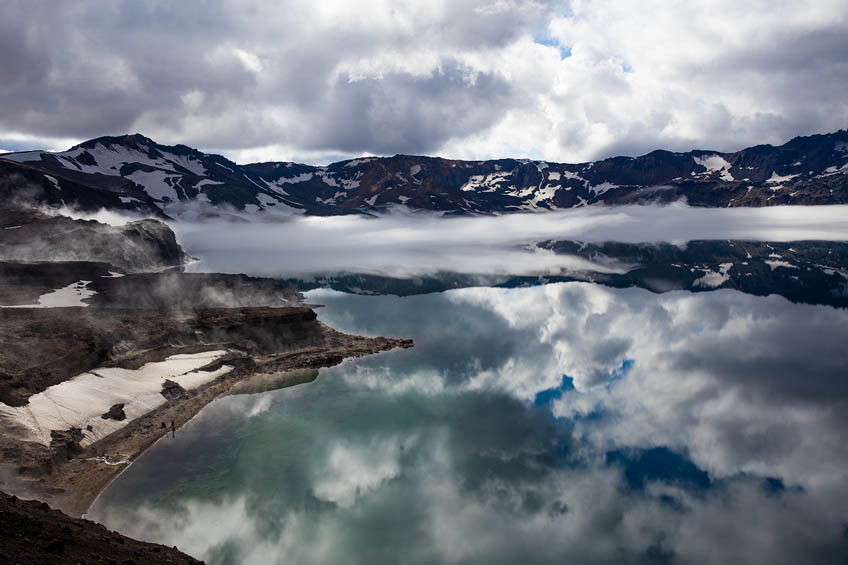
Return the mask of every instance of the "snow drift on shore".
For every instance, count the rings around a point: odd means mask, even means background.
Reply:
[[[50,445],[52,430],[82,429],[84,438],[80,443],[84,447],[110,434],[165,403],[166,399],[161,393],[163,382],[168,378],[188,390],[199,387],[230,371],[232,367],[225,365],[214,371],[197,370],[226,355],[227,351],[217,350],[193,354],[172,355],[162,362],[150,362],[136,370],[117,368],[97,368],[51,387],[30,397],[27,406],[11,407],[0,402],[0,419],[11,433],[23,440]],[[126,419],[121,421],[101,418],[112,406],[123,402]]]

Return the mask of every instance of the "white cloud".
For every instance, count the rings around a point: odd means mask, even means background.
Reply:
[[[811,486],[834,483],[843,472],[827,463],[848,455],[840,441],[839,393],[831,388],[844,358],[840,343],[848,328],[841,310],[792,304],[779,297],[757,298],[730,291],[694,294],[680,291],[657,295],[638,289],[616,290],[583,283],[567,283],[513,291],[473,288],[447,292],[448,299],[458,304],[468,303],[498,312],[511,328],[529,330],[533,340],[550,346],[542,362],[510,357],[494,374],[479,374],[473,379],[485,379],[485,390],[503,390],[529,401],[542,389],[557,385],[558,374],[572,376],[577,393],[565,395],[553,405],[555,414],[570,419],[601,410],[610,417],[576,427],[576,433],[605,445],[649,447],[670,446],[687,451],[694,462],[717,478],[746,473],[768,476],[769,472],[791,483]],[[627,358],[634,363],[628,375],[610,386],[613,374]],[[792,349],[785,349],[792,335],[796,335]],[[816,433],[801,433],[812,426]],[[835,404],[825,407],[827,397]]]
[[[245,50],[237,48],[233,50],[234,53],[246,70],[256,73],[262,72],[263,66],[259,57],[255,54]]]
[[[326,464],[314,480],[314,495],[319,499],[334,503],[342,508],[350,508],[358,499],[377,489],[385,482],[397,477],[401,469],[399,460],[403,449],[409,446],[413,439],[390,438],[362,446],[343,444],[336,444],[330,448]]]

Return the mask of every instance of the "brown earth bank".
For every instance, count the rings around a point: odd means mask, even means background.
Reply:
[[[101,367],[139,368],[146,363],[161,361],[172,355],[224,349],[230,353],[199,370],[211,371],[226,365],[233,369],[197,389],[162,393],[167,402],[108,436],[81,448],[82,430],[74,428],[53,433],[50,446],[19,440],[9,433],[0,437],[1,480],[6,491],[43,501],[76,517],[84,513],[102,489],[131,462],[161,437],[182,426],[210,402],[249,375],[331,366],[349,358],[412,345],[410,340],[353,336],[338,332],[318,321],[315,312],[308,307],[205,309],[183,311],[76,308],[28,309],[0,309],[0,399],[9,406],[26,406],[29,397],[81,373]]]
[[[203,563],[175,549],[156,544],[134,540],[86,520],[70,517],[42,502],[22,500],[12,495],[0,493],[0,563],[13,563],[22,565],[71,563],[88,564],[194,564]]]

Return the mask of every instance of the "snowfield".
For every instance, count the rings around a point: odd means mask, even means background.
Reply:
[[[174,355],[161,362],[148,363],[136,370],[117,368],[99,368],[79,375],[30,397],[27,406],[11,407],[0,402],[0,419],[9,434],[23,440],[50,446],[51,431],[81,428],[84,437],[80,444],[85,447],[123,427],[165,403],[166,399],[161,393],[163,383],[168,378],[189,391],[232,371],[232,367],[225,365],[214,371],[197,370],[228,354],[223,349],[195,354]],[[112,406],[123,402],[126,419],[121,421],[101,418]]]

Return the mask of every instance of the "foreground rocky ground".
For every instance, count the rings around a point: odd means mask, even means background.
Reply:
[[[49,507],[46,503],[22,500],[12,495],[0,494],[0,563],[33,564],[80,563],[91,564],[130,564],[155,563],[181,565],[202,563],[176,549],[132,539],[85,520],[70,517]]]

